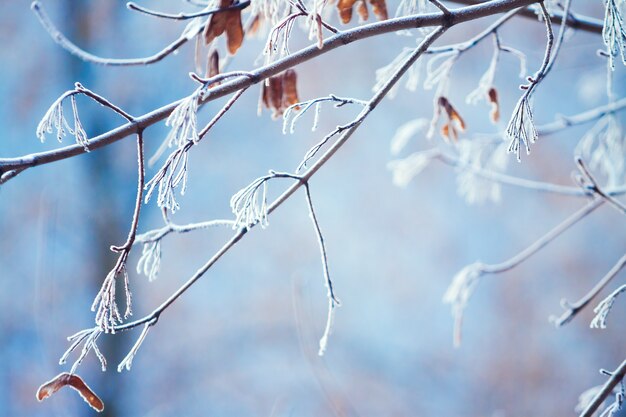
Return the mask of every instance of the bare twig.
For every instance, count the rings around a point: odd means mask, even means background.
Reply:
[[[565,299],[561,299],[561,305],[565,310],[560,317],[551,317],[551,321],[553,321],[557,327],[563,326],[563,325],[568,323],[596,297],[626,265],[626,255],[623,255],[618,261],[592,289],[580,299],[574,303],[570,303]]]
[[[218,13],[231,10],[244,9],[250,5],[250,0],[245,0],[240,2],[236,1],[232,5],[227,7],[201,11],[202,12],[184,14],[186,13],[171,14],[155,11],[136,4],[133,2],[128,2],[126,5],[128,9],[156,17],[174,20],[185,20],[207,16]]]
[[[583,176],[579,179],[581,184],[580,184],[583,188],[591,191],[599,196],[603,198],[621,213],[626,215],[626,208],[623,204],[603,190],[599,185],[597,181],[588,169],[585,164],[583,160],[580,156],[576,156],[575,160],[580,171]]]
[[[55,26],[50,19],[39,1],[35,1],[30,5],[44,28],[56,43],[70,53],[85,61],[100,65],[113,66],[135,66],[148,65],[160,61],[171,54],[204,29],[204,25],[200,25],[191,35],[182,35],[160,51],[153,55],[147,57],[126,59],[106,58],[100,57],[83,50],[68,39]]]
[[[478,262],[465,267],[457,274],[446,292],[444,296],[444,302],[451,304],[454,318],[454,330],[453,334],[455,346],[460,345],[461,333],[461,327],[464,311],[473,292],[477,284],[482,277],[487,274],[496,274],[508,271],[514,268],[554,240],[567,230],[603,204],[605,200],[598,198],[593,200],[552,229],[516,255],[503,262],[495,264],[485,264]]]

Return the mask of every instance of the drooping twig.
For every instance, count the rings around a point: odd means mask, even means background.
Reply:
[[[523,144],[526,151],[526,155],[530,153],[530,144],[535,142],[538,138],[538,134],[530,101],[537,85],[541,82],[546,75],[551,60],[554,42],[554,35],[549,14],[542,0],[539,4],[546,27],[547,37],[547,42],[543,61],[541,66],[535,75],[527,77],[528,83],[519,87],[525,91],[518,101],[506,129],[506,136],[511,140],[507,152],[515,154],[518,161],[521,161],[521,149]]]
[[[561,305],[565,310],[560,317],[551,317],[551,321],[553,321],[557,327],[563,326],[569,322],[595,298],[626,265],[626,255],[623,255],[618,261],[592,289],[580,299],[572,304],[565,299],[561,300]]]
[[[241,1],[236,1],[231,5],[227,7],[208,10],[206,10],[194,13],[187,13],[170,14],[152,10],[139,5],[133,2],[128,2],[126,5],[128,9],[133,10],[148,15],[161,18],[173,20],[185,20],[212,15],[218,13],[231,10],[242,10],[250,5],[250,0],[245,0]]]
[[[314,226],[320,250],[321,257],[326,288],[327,288],[328,307],[327,320],[324,332],[319,342],[319,349],[318,354],[322,357],[327,347],[328,339],[332,330],[333,316],[335,307],[340,305],[340,301],[335,295],[332,281],[330,277],[326,247],[319,223],[314,208],[310,192],[310,187],[308,183],[304,183],[306,198],[310,216]]]
[[[101,288],[95,298],[91,308],[96,312],[96,324],[105,332],[114,332],[113,327],[123,320],[118,310],[115,293],[116,280],[119,275],[123,275],[126,301],[126,309],[124,315],[124,319],[132,315],[132,295],[129,285],[129,278],[127,272],[126,263],[136,237],[144,191],[145,179],[144,149],[143,132],[137,133],[137,148],[138,170],[137,190],[134,210],[130,228],[125,243],[119,246],[112,245],[109,249],[120,254],[114,267],[109,273],[104,280]]]
[[[90,53],[80,48],[64,36],[56,27],[50,19],[39,1],[34,1],[31,6],[43,27],[57,44],[70,53],[85,61],[96,64],[110,66],[139,66],[148,65],[160,61],[166,57],[173,53],[204,29],[204,25],[201,25],[191,33],[182,35],[160,51],[148,57],[123,59],[113,58],[103,58]]]

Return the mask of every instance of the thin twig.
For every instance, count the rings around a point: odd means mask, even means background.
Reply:
[[[57,44],[70,53],[85,61],[96,64],[110,66],[135,66],[148,65],[160,61],[174,52],[204,29],[204,25],[200,25],[192,35],[183,35],[157,53],[147,57],[126,59],[108,58],[99,57],[82,49],[65,37],[52,22],[39,1],[35,1],[31,4],[31,8],[35,13],[43,27]]]
[[[501,263],[484,265],[482,269],[483,272],[493,274],[505,272],[514,268],[554,240],[567,230],[603,204],[604,199],[594,199],[573,214],[522,251],[509,259]]]
[[[314,226],[320,251],[326,288],[327,288],[328,307],[327,320],[323,335],[319,342],[319,349],[318,354],[322,357],[327,347],[328,339],[332,330],[334,307],[341,305],[341,304],[334,292],[333,283],[330,277],[326,247],[319,223],[314,208],[310,192],[310,187],[308,183],[304,183],[306,198],[310,216]]]
[[[200,141],[208,132],[235,103],[247,89],[249,87],[245,87],[235,93],[228,101],[212,119],[207,124],[203,129],[197,133]]]
[[[170,14],[156,11],[140,6],[133,2],[128,2],[126,5],[128,9],[156,17],[174,20],[185,20],[212,15],[218,13],[231,10],[242,10],[250,5],[250,0],[245,0],[240,2],[235,2],[228,7],[202,11],[201,12],[184,14],[186,13]]]
[[[576,14],[569,12],[566,24],[567,26],[575,29],[598,34],[602,34],[603,26],[602,20],[597,19],[587,16]],[[527,7],[519,14],[524,17],[536,21],[537,17],[536,13]],[[552,18],[554,24],[561,25],[564,19],[563,13],[558,12],[554,12]],[[480,1],[474,0],[453,0],[453,2],[466,5],[475,5],[480,4]]]
[[[565,299],[561,300],[561,305],[565,310],[561,316],[557,318],[552,316],[551,320],[558,327],[562,326],[568,323],[596,297],[626,265],[626,255],[623,255],[618,261],[592,289],[580,299],[574,303],[570,303]]]
[[[626,208],[623,204],[603,190],[599,185],[595,178],[588,169],[585,164],[583,160],[580,156],[576,156],[575,160],[579,169],[582,174],[582,184],[581,184],[584,188],[589,190],[606,200],[609,203],[621,213],[626,215]]]

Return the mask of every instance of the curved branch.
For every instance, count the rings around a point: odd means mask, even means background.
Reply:
[[[183,13],[173,14],[164,13],[152,10],[136,4],[133,2],[128,2],[126,5],[128,9],[156,17],[173,20],[185,20],[207,16],[229,10],[242,10],[250,5],[250,0],[245,0],[241,2],[236,2],[230,6],[226,7],[187,14]]]
[[[439,26],[447,22],[451,25],[455,25],[480,18],[504,12],[534,3],[532,0],[493,0],[481,4],[452,10],[450,16],[444,17],[441,13],[437,13],[409,16],[369,24],[345,31],[324,40],[322,48],[312,45],[275,62],[252,71],[249,76],[241,77],[210,90],[200,106],[241,89],[258,83],[289,68],[301,64],[342,46],[368,38],[405,29]],[[83,146],[71,145],[64,148],[17,157],[0,159],[0,177],[4,183],[25,169],[65,159],[84,153]],[[109,145],[165,119],[182,100],[178,100],[137,118],[131,123],[125,124],[89,140],[88,147],[93,150]]]
[[[598,34],[601,34],[603,29],[603,23],[601,20],[586,16],[572,13],[569,13],[566,20],[566,25],[572,28]],[[537,16],[535,12],[527,8],[520,12],[521,16],[535,20],[537,20]],[[552,17],[552,22],[559,25],[562,24],[564,17],[563,13],[555,12]],[[479,3],[474,0],[452,0],[453,2],[466,5],[475,5]]]
[[[114,58],[103,58],[95,55],[83,50],[64,36],[52,22],[39,1],[35,1],[31,4],[31,8],[44,28],[55,42],[71,54],[85,61],[100,65],[113,66],[135,66],[148,65],[160,61],[175,51],[204,29],[204,25],[201,25],[192,36],[182,35],[160,51],[148,57],[124,59]]]

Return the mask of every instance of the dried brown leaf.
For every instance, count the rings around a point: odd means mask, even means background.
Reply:
[[[204,33],[205,44],[209,44],[217,37],[226,32],[227,43],[228,49],[231,54],[235,54],[243,42],[244,34],[241,19],[241,9],[236,9],[215,13],[209,17]],[[220,9],[226,8],[233,5],[234,0],[220,0]]]
[[[357,6],[357,12],[359,15],[362,21],[364,21],[368,20],[369,14],[365,0],[359,0]]]
[[[241,10],[232,10],[234,11],[223,12],[227,15],[226,24],[226,33],[228,49],[231,54],[235,54],[242,44],[244,37],[244,33],[241,20]]]
[[[248,27],[248,29],[246,32],[249,37],[254,36],[258,33],[260,28],[261,28],[262,22],[262,17],[260,13],[259,12],[252,20]]]
[[[86,383],[77,375],[65,372],[56,376],[56,377],[40,386],[36,394],[37,400],[42,401],[46,398],[52,395],[60,389],[66,386],[69,386],[78,392],[85,402],[86,402],[94,409],[99,412],[104,411],[104,403]]]
[[[353,10],[352,9],[357,0],[338,0],[337,7],[342,23],[346,24],[350,22],[352,17]]]
[[[386,1],[384,0],[369,0],[372,7],[372,9],[373,13],[377,16],[379,20],[387,20],[388,18],[388,14],[387,10]]]
[[[294,69],[289,69],[284,72],[283,79],[283,107],[286,108],[290,106],[299,102],[298,94],[297,89],[297,75]]]

